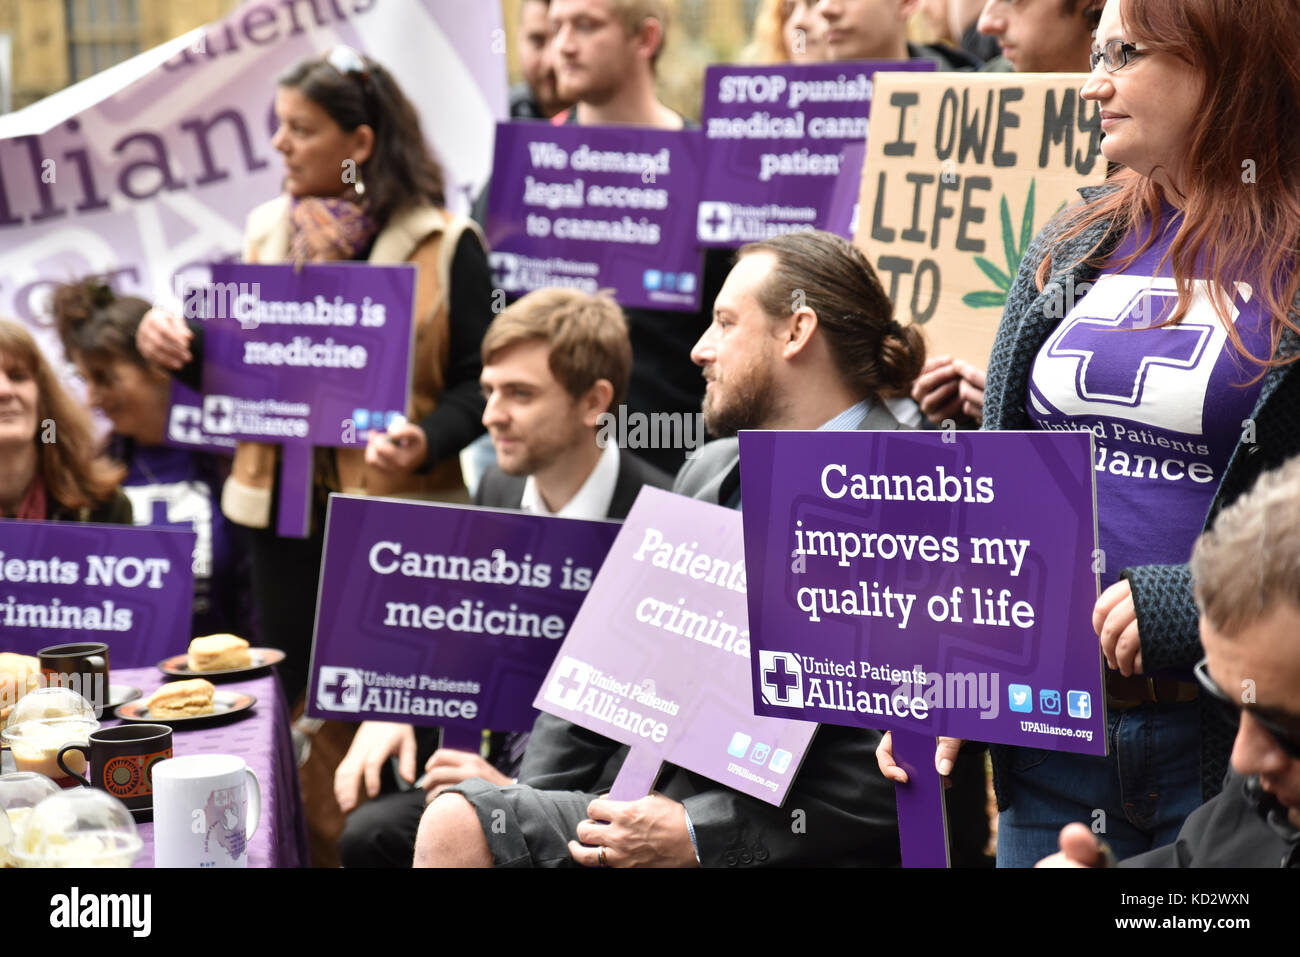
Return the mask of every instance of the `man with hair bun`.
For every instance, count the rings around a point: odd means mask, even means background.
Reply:
[[[627,867],[897,865],[900,857],[894,790],[870,760],[880,732],[827,724],[818,731],[783,807],[775,807],[684,769],[665,764],[653,794],[633,802],[604,799],[627,753],[626,747],[554,716],[540,715],[516,784],[504,786],[473,779],[436,797],[424,815],[416,847],[416,866]],[[793,234],[744,247],[715,301],[712,322],[690,353],[707,383],[703,412],[709,431],[726,437],[708,444],[680,470],[673,491],[724,506],[739,507],[738,429],[904,429],[886,397],[905,393],[925,357],[919,331],[898,326],[883,288],[863,253],[837,236],[818,232]],[[791,829],[791,807],[804,811],[804,830]]]

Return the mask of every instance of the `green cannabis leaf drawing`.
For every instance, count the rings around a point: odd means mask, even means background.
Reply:
[[[1031,179],[1018,238],[1013,227],[1006,195],[1001,196],[1000,207],[1003,247],[1007,264],[1007,272],[1003,271],[983,256],[975,256],[974,261],[983,273],[989,277],[996,286],[996,290],[973,291],[963,296],[962,303],[973,308],[1004,308],[1013,278],[1018,271],[1033,234],[1035,199],[1035,181]]]

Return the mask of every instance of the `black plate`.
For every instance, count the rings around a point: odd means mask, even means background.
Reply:
[[[257,700],[254,696],[238,692],[217,690],[214,695],[214,711],[209,714],[167,718],[151,716],[147,698],[121,705],[117,710],[117,717],[126,721],[156,723],[183,727],[198,723],[217,721],[250,710]]]
[[[248,667],[210,671],[194,671],[189,668],[187,654],[174,655],[158,663],[157,667],[166,675],[182,678],[193,678],[198,677],[209,679],[214,677],[251,675],[265,670],[283,661],[286,656],[282,650],[271,648],[249,648],[250,656],[252,662]]]
[[[113,709],[123,704],[136,700],[142,696],[142,690],[133,686],[110,684],[109,691],[109,700],[106,706],[107,709]]]

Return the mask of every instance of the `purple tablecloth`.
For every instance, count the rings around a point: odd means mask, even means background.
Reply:
[[[173,752],[175,756],[208,753],[231,754],[241,756],[260,781],[263,813],[257,830],[249,842],[249,867],[298,867],[308,865],[306,828],[292,743],[288,712],[279,683],[271,672],[248,680],[219,683],[217,688],[254,695],[258,702],[247,712],[215,724],[190,728],[184,723],[173,725]],[[146,697],[169,679],[155,668],[112,669],[112,684],[139,687]],[[138,825],[144,846],[134,865],[138,867],[154,867],[154,828],[151,822]],[[115,720],[103,722],[107,726],[123,723]]]

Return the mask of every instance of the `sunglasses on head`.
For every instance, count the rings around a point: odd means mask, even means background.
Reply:
[[[1193,669],[1195,677],[1201,688],[1215,700],[1224,707],[1234,722],[1239,722],[1242,710],[1248,710],[1253,718],[1277,743],[1282,750],[1293,760],[1300,760],[1300,715],[1292,719],[1289,725],[1252,707],[1248,707],[1218,686],[1210,676],[1208,670],[1208,659],[1204,658]]]
[[[332,48],[324,57],[324,61],[343,77],[359,77],[364,80],[369,78],[369,73],[360,54],[348,45],[340,44]]]

